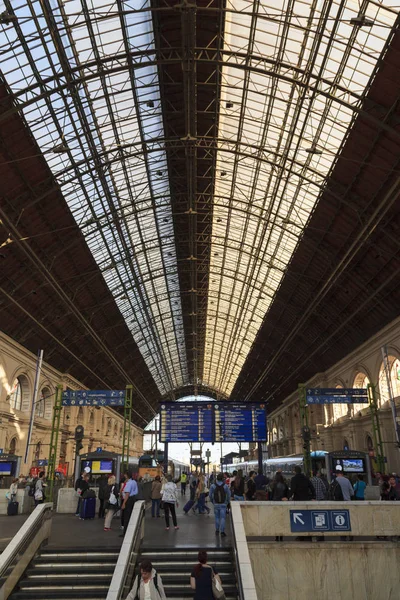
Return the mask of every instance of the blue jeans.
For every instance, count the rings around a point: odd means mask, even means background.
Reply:
[[[159,517],[160,515],[160,505],[161,499],[152,499],[152,512],[151,510],[152,517],[156,517],[155,516]]]
[[[238,495],[234,494],[234,500],[237,501],[244,501],[244,496],[240,495]]]
[[[215,527],[217,531],[224,532],[225,528],[226,512],[226,504],[214,504],[215,522]]]

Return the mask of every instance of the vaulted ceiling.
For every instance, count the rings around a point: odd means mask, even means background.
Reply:
[[[238,400],[268,400],[272,409],[300,382],[333,364],[399,314],[400,298],[398,160],[400,155],[399,60],[398,14],[394,2],[340,0],[190,1],[22,0],[17,4],[6,0],[0,19],[0,173],[2,182],[0,212],[0,328],[30,349],[44,348],[46,360],[93,388],[135,386],[135,419],[140,426],[152,418],[161,399],[201,393]]]

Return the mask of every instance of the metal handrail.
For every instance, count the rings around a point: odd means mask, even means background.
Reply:
[[[106,600],[123,600],[129,592],[133,583],[133,578],[140,546],[144,533],[145,501],[137,501],[134,506],[118,559],[107,596]]]
[[[37,551],[41,544],[50,537],[52,520],[53,505],[51,502],[38,505],[16,534],[0,556],[0,600],[7,600],[13,589]]]
[[[240,562],[238,554],[237,542],[235,526],[233,519],[233,515],[231,512],[232,516],[232,527],[231,527],[233,538],[233,549],[235,565],[235,570],[237,575],[237,579],[238,595],[239,600],[244,600],[244,593],[240,566]]]

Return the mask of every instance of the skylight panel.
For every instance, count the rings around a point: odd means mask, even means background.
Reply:
[[[388,33],[380,25],[393,26],[397,15],[382,6],[368,4],[368,14],[377,23],[367,31],[341,22],[338,28],[335,19],[348,20],[361,10],[357,1],[347,0],[344,12],[342,3],[337,0],[328,5],[309,1],[287,1],[263,2],[258,5],[258,18],[252,21],[254,5],[240,0],[228,1],[223,52],[225,59],[221,77],[221,108],[219,124],[219,146],[216,171],[225,173],[215,181],[213,234],[215,247],[224,240],[225,245],[216,258],[211,248],[211,269],[216,275],[210,282],[210,297],[206,330],[206,351],[203,378],[211,386],[229,395],[260,325],[260,306],[265,312],[278,288],[319,195],[322,184],[330,172],[354,116],[352,108],[358,106],[381,53]],[[222,289],[231,289],[230,309],[219,299]],[[247,198],[248,212],[240,212],[235,198]],[[222,140],[227,140],[236,153],[229,159]],[[217,222],[223,206],[225,227],[222,231]],[[227,272],[234,274],[234,284],[226,288]],[[227,311],[236,327],[227,327],[225,320]],[[254,206],[264,209],[262,219],[252,210]],[[253,161],[240,163],[242,156],[251,155]],[[234,110],[224,110],[228,100],[234,103]],[[335,102],[335,98],[345,99],[348,106]],[[270,164],[264,165],[266,148]],[[239,116],[243,110],[244,120],[240,126]],[[222,337],[215,336],[215,330],[224,332]],[[320,30],[317,24],[323,22],[326,26]],[[310,152],[314,147],[323,154]],[[243,63],[247,51],[252,53]]]

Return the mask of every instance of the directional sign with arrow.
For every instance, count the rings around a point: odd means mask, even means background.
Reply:
[[[302,532],[347,531],[351,531],[350,517],[349,510],[290,510],[290,520],[291,532]]]

